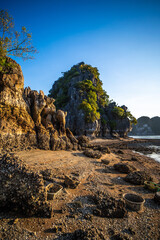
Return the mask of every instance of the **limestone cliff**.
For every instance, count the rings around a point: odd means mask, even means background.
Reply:
[[[63,111],[56,111],[56,108],[54,104],[55,100],[44,95],[43,91],[38,92],[34,91],[29,88],[24,89],[24,80],[22,71],[20,66],[16,62],[9,58],[6,58],[6,60],[9,64],[5,67],[1,69],[0,74],[0,147],[3,149],[9,149],[18,148],[22,149],[30,147],[38,147],[42,149],[50,149],[55,150],[60,149],[77,148],[77,141],[73,136],[70,140],[71,133],[67,136],[68,131],[66,131],[65,126],[65,115]]]
[[[157,117],[150,118],[146,116],[143,116],[137,119],[137,125],[132,127],[134,128],[132,130],[130,133],[130,135],[137,135],[141,136],[150,135],[160,135],[160,117],[157,116]]]
[[[102,82],[99,77],[99,73],[97,68],[91,66],[82,62],[76,65],[75,65],[68,71],[64,73],[62,77],[55,81],[48,95],[55,98],[55,105],[63,110],[68,112],[66,120],[66,124],[71,130],[74,134],[79,135],[83,134],[91,136],[104,136],[102,137],[118,136],[125,137],[130,130],[132,121],[135,121],[135,119],[127,109],[128,108],[124,106],[120,107],[116,105],[116,103],[112,103],[109,101],[109,97],[102,87]]]

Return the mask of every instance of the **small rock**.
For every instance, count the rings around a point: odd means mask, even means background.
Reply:
[[[118,149],[117,154],[124,154],[124,151],[120,150],[119,151]]]
[[[86,150],[82,153],[88,157],[93,158],[97,158],[98,159],[102,157],[102,153],[99,151],[98,150],[96,151],[89,149]]]
[[[131,161],[138,161],[138,158],[134,156],[132,156]]]
[[[108,165],[110,162],[110,161],[106,159],[102,159],[101,162],[104,164]]]

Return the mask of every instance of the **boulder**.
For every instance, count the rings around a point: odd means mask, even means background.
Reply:
[[[89,149],[86,150],[82,153],[88,157],[93,158],[97,158],[98,159],[102,157],[102,153],[100,151],[96,151]]]
[[[105,197],[97,199],[97,207],[94,212],[94,214],[99,216],[101,217],[118,218],[122,218],[126,216],[127,215],[127,211],[126,210],[124,201],[119,199],[120,200],[116,200],[114,197],[106,196]]]
[[[89,144],[90,139],[88,139],[90,138],[84,135],[82,135],[77,138],[78,142],[78,144],[82,145],[83,144]]]
[[[129,165],[130,164],[125,163],[127,164],[123,163],[116,163],[118,164],[114,164],[114,169],[122,173],[129,173],[135,170],[135,168],[134,167]]]
[[[130,173],[123,179],[126,181],[135,185],[143,185],[145,181],[152,181],[152,177],[145,172],[143,171],[135,171]]]
[[[102,159],[101,162],[106,165],[107,165],[111,162],[110,161],[106,159]]]

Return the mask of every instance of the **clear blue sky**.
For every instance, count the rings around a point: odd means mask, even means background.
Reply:
[[[29,60],[24,62],[18,58],[17,61],[21,64],[25,81],[25,86],[29,86],[35,90],[42,90],[47,94],[53,83],[61,76],[61,72],[69,70],[71,66],[81,61],[96,67],[99,69],[100,75],[104,88],[112,99],[116,101],[120,105],[126,105],[135,117],[139,117],[144,115],[149,117],[160,116],[160,0],[96,0],[83,0],[79,1],[65,0],[48,0],[44,1],[30,0],[26,1],[10,0],[6,0],[1,3],[1,9],[7,9],[13,17],[15,21],[15,27],[25,26],[32,33],[33,45],[38,49],[39,53],[35,56],[35,60]]]

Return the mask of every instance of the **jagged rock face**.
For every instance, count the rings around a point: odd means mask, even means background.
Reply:
[[[54,99],[44,95],[43,91],[39,91],[39,93],[30,89],[29,87],[24,89],[24,80],[22,71],[20,66],[16,62],[9,58],[6,59],[11,63],[14,63],[14,67],[0,73],[0,145],[2,149],[10,149],[17,148],[24,149],[28,147],[36,147],[47,150],[49,149],[56,150],[61,149],[72,148],[73,144],[67,136],[65,126],[65,118],[66,114],[60,110],[56,111],[56,108],[54,104]],[[76,139],[75,139],[75,145],[77,144]],[[73,137],[72,140],[73,143]]]
[[[108,97],[109,97],[103,89],[101,80],[99,78],[99,73],[97,69],[85,64],[82,62],[78,64],[73,66],[68,72],[64,73],[64,76],[58,79],[53,85],[49,95],[56,99],[55,105],[67,112],[66,124],[71,130],[74,134],[79,135],[95,136],[110,137],[113,135],[123,137],[127,136],[127,134],[131,129],[131,125],[129,120],[125,114],[127,111],[127,107],[122,106],[121,110],[124,115],[123,117],[117,117],[114,113],[117,111],[113,111],[115,107],[118,108],[115,103],[108,104]]]
[[[0,146],[4,149],[10,147],[16,147],[20,146],[22,147],[31,145],[34,146],[36,145],[36,135],[34,127],[34,122],[29,113],[28,114],[28,109],[22,95],[23,95],[24,80],[22,71],[20,66],[16,62],[9,58],[7,60],[12,63],[14,63],[14,69],[8,69],[5,73],[0,72]]]
[[[23,92],[24,82],[23,74],[21,68],[17,63],[15,68],[14,66],[14,70],[13,68],[10,73],[6,72],[7,73],[0,73],[0,128],[3,129],[3,132],[16,133],[20,133],[34,132],[34,123],[31,117],[28,113],[26,104],[22,96]],[[12,60],[10,59],[10,61],[14,61]]]

